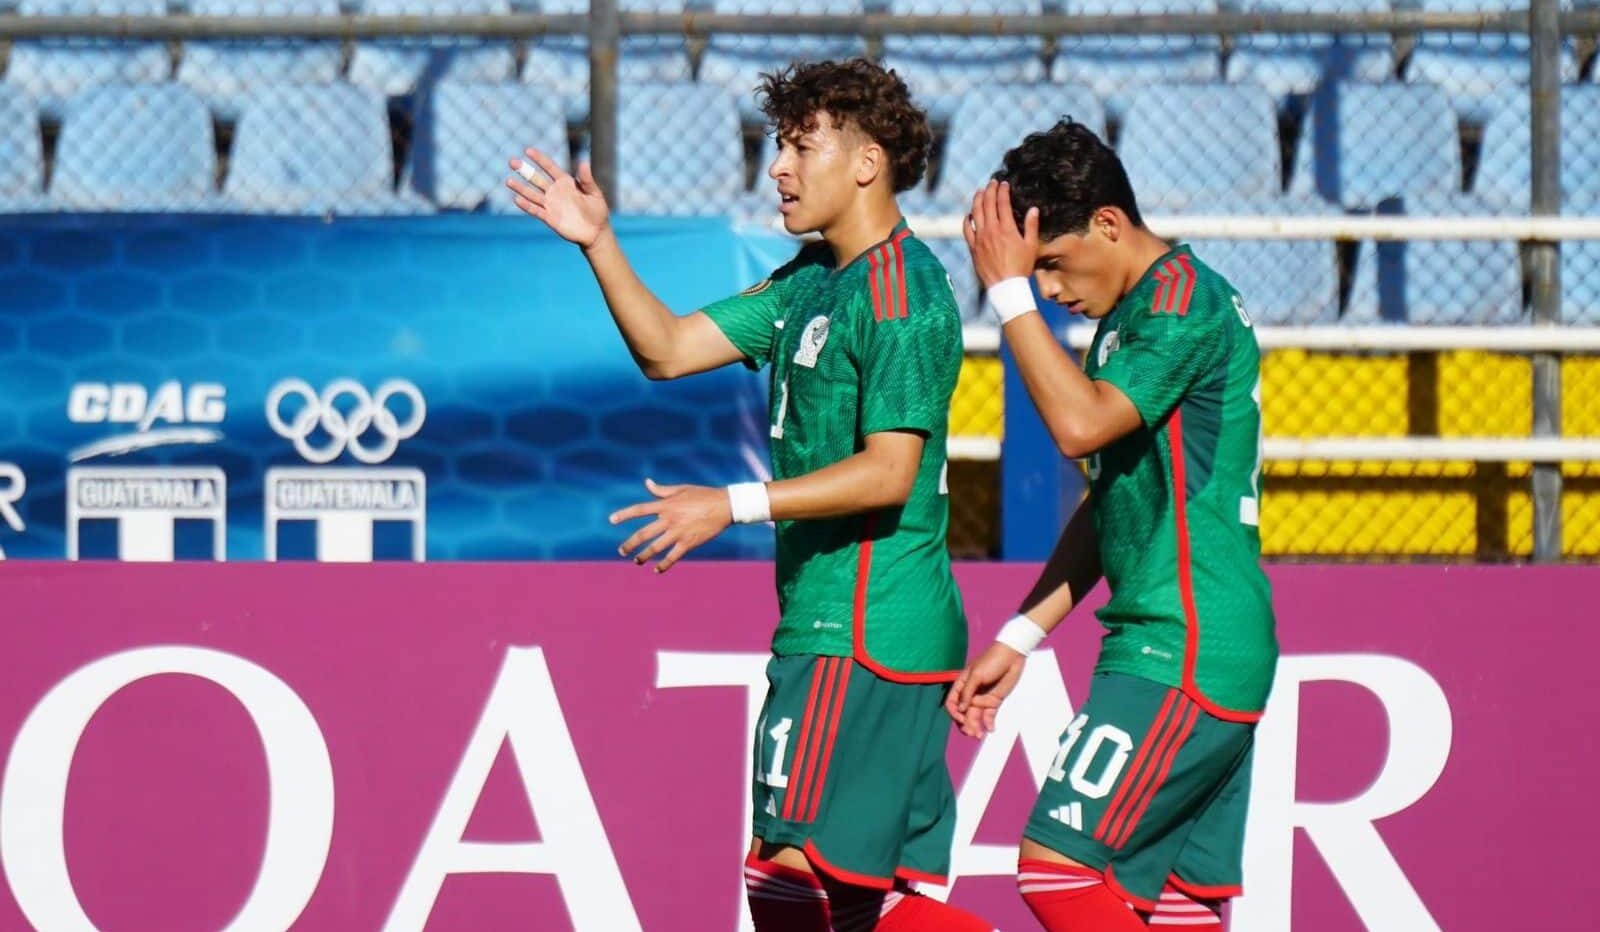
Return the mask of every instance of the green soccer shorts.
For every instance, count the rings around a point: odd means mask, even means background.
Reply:
[[[1102,872],[1110,889],[1141,910],[1153,910],[1166,883],[1200,899],[1225,899],[1241,893],[1241,863],[1255,725],[1221,720],[1208,714],[1180,690],[1134,676],[1113,673],[1094,675],[1087,701],[1066,730],[1026,828],[1026,838]]]
[[[846,657],[794,655],[773,657],[767,668],[769,687],[754,740],[753,832],[767,843],[801,848],[815,867],[842,882],[890,890],[898,881],[946,882],[955,822],[955,798],[945,759],[950,724],[942,707],[948,683],[908,684],[884,680]]]

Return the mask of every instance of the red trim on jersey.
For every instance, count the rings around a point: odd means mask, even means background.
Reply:
[[[1177,755],[1191,733],[1200,714],[1200,707],[1196,704],[1191,704],[1187,709],[1181,726],[1168,746],[1161,760],[1160,768],[1155,779],[1133,813],[1120,836],[1114,839],[1113,847],[1119,847],[1127,843],[1138,824],[1167,779]]]
[[[906,672],[893,670],[875,661],[868,653],[865,638],[865,626],[873,540],[872,535],[876,523],[875,516],[869,514],[863,520],[863,530],[858,546],[859,553],[853,615],[853,648],[855,661],[878,677],[895,683],[922,684],[953,682],[959,675],[959,670],[923,672]]]
[[[1180,892],[1194,898],[1208,900],[1219,900],[1228,899],[1242,895],[1243,889],[1241,885],[1207,886],[1188,883],[1174,873],[1169,875],[1168,884]]]
[[[1162,267],[1155,272],[1154,276],[1158,283],[1150,310],[1152,315],[1162,313],[1162,306],[1165,298],[1165,294],[1169,284],[1166,275],[1166,268]]]
[[[843,707],[846,701],[850,676],[851,661],[847,658],[839,658],[836,667],[837,684],[834,690],[835,699],[829,718],[825,737],[821,746],[821,759],[809,792],[810,800],[804,811],[803,821],[808,822],[815,820],[825,787],[832,751],[835,745]]]
[[[1200,624],[1193,591],[1191,558],[1186,509],[1186,475],[1182,431],[1182,405],[1174,412],[1168,424],[1169,440],[1172,452],[1172,473],[1176,542],[1180,595],[1185,615],[1187,632],[1182,681],[1184,692],[1212,716],[1226,721],[1248,723],[1258,722],[1264,713],[1260,710],[1251,712],[1229,709],[1212,702],[1201,690],[1195,678],[1200,630]]]
[[[810,740],[806,748],[803,761],[791,771],[791,780],[798,780],[795,790],[785,799],[784,820],[800,821],[814,792],[819,758],[828,721],[836,704],[838,672],[841,659],[827,656],[818,665],[823,671],[823,687],[820,693],[821,701],[808,723],[807,729]]]
[[[1114,877],[1112,866],[1109,862],[1103,872],[1103,880],[1107,887],[1117,896],[1144,912],[1154,912],[1158,901],[1137,896],[1125,889]]]
[[[802,718],[801,725],[790,770],[790,785],[786,788],[783,818],[791,819],[796,806],[795,798],[800,792],[799,778],[806,759],[806,752],[810,742],[816,713],[816,706],[826,664],[825,661],[815,664],[812,684]],[[758,740],[764,740],[764,736],[758,736]]]
[[[1180,253],[1176,261],[1180,264],[1184,272],[1185,284],[1181,297],[1178,301],[1176,311],[1179,316],[1186,316],[1195,286],[1197,277],[1193,268],[1190,258],[1187,254]]]
[[[902,319],[908,318],[909,314],[905,272],[905,266],[903,249],[901,245],[904,235],[899,235],[892,240],[892,248],[895,260],[895,279],[899,303],[898,308],[898,317]]]
[[[1180,696],[1172,716],[1164,723],[1151,755],[1132,786],[1132,791],[1110,826],[1108,834],[1103,842],[1114,849],[1128,833],[1129,821],[1147,795],[1153,794],[1159,785],[1155,781],[1162,762],[1171,748],[1173,740],[1181,729],[1190,705],[1186,698]]]
[[[1163,705],[1153,720],[1127,774],[1123,778],[1115,796],[1103,815],[1093,834],[1095,840],[1102,841],[1115,816],[1126,800],[1132,787],[1144,769],[1162,732],[1169,727],[1169,716],[1180,691],[1175,689],[1170,689]]]
[[[881,322],[883,318],[883,305],[879,279],[880,261],[879,253],[875,250],[868,257],[869,268],[868,273],[871,289],[871,295],[875,320]]]
[[[948,875],[938,875],[900,866],[895,872],[895,878],[913,882],[927,883],[942,886],[948,884]]]
[[[821,854],[813,840],[807,840],[802,849],[811,863],[832,877],[850,884],[881,890],[892,890],[894,885],[894,877],[876,877],[857,873],[840,868],[832,864]]]

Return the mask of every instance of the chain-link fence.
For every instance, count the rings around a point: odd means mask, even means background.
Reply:
[[[956,216],[1011,144],[1068,114],[1117,146],[1148,216],[1523,216],[1536,206],[1530,83],[1540,80],[1526,16],[1474,0],[834,0],[628,0],[595,6],[595,18],[622,16],[615,71],[597,74],[617,103],[595,114],[585,0],[0,0],[8,40],[0,90],[0,211],[185,211],[355,215],[510,211],[503,160],[531,144],[568,166],[592,155],[621,210],[652,215],[725,214],[762,222],[776,205],[763,169],[773,153],[750,94],[759,74],[797,58],[867,54],[896,67],[934,119],[936,143],[928,177],[903,204],[915,216]],[[1195,253],[1235,282],[1262,326],[1402,324],[1504,327],[1542,319],[1539,247],[1509,240],[1199,239]],[[1527,465],[1283,462],[1268,465],[1263,524],[1266,550],[1283,556],[1498,557],[1531,552]],[[1337,354],[1284,349],[1267,354],[1263,379],[1268,436],[1527,437],[1536,409],[1529,358],[1459,351]],[[1572,216],[1600,213],[1600,70],[1595,64],[1596,16],[1567,15],[1552,58],[1560,89],[1560,206]],[[1600,240],[1562,243],[1555,304],[1564,323],[1600,324]],[[1592,463],[1566,465],[1561,500],[1565,554],[1600,556],[1600,474]],[[956,537],[964,554],[995,552],[999,472],[990,464],[963,471]],[[955,434],[1000,440],[999,362],[975,355],[956,400]],[[1568,436],[1599,436],[1600,360],[1575,354],[1561,363],[1561,429]],[[969,323],[982,328],[978,289],[958,238],[931,242],[947,264]],[[42,34],[25,26],[49,16],[96,16],[123,26]],[[173,28],[128,29],[126,17],[165,17]],[[772,16],[804,16],[806,28],[783,28]],[[392,18],[368,30],[348,15]]]

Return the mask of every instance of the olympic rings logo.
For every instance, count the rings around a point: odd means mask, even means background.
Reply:
[[[417,435],[427,414],[423,395],[412,382],[404,379],[388,379],[372,393],[354,379],[340,378],[328,384],[319,396],[304,380],[290,379],[279,382],[269,393],[265,404],[268,423],[278,435],[291,441],[299,455],[312,464],[326,464],[336,459],[347,449],[357,461],[374,466],[388,460],[397,450],[400,442]],[[390,401],[398,396],[409,401],[411,412],[403,424],[389,407]],[[286,398],[299,398],[304,404],[286,421],[283,409]],[[320,446],[313,444],[311,437],[319,431],[329,438]]]

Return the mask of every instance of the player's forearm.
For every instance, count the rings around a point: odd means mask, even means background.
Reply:
[[[639,278],[626,258],[613,231],[607,228],[583,254],[590,264],[610,312],[635,362],[646,376],[653,379],[671,378],[684,374],[679,346],[680,318],[655,296]]]
[[[1055,628],[1070,612],[1075,605],[1101,578],[1102,572],[1097,538],[1093,525],[1092,502],[1086,499],[1079,507],[1062,532],[1034,585],[1019,605],[1019,613],[1026,615],[1047,632]]]
[[[1106,443],[1100,415],[1104,400],[1099,389],[1059,344],[1042,315],[1030,312],[1005,323],[1002,331],[1022,376],[1025,387],[1053,440],[1064,455],[1075,458],[1090,455]]]
[[[802,476],[769,483],[767,487],[773,520],[799,520],[825,518],[868,512],[904,504],[909,497],[915,478],[916,463],[904,464],[896,458],[877,454],[868,450]]]

